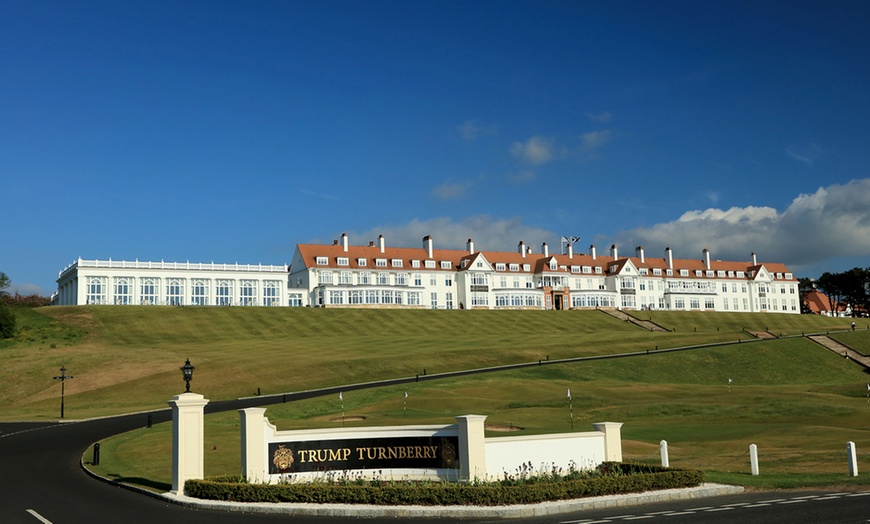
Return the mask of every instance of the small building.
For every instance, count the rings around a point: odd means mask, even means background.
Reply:
[[[85,260],[80,258],[58,273],[58,290],[52,297],[52,305],[84,305],[89,304],[203,306],[287,306],[287,265],[261,265],[172,262],[152,262],[101,260]]]

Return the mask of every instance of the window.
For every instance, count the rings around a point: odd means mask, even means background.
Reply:
[[[680,272],[680,276],[684,277],[688,277],[689,275],[689,271],[685,269],[681,269]]]
[[[302,293],[290,293],[288,297],[288,306],[293,307],[301,307],[303,304],[302,297]]]
[[[408,284],[408,274],[406,273],[400,273],[396,274],[396,285],[403,286],[409,285]]]
[[[452,287],[453,284],[452,275],[447,275],[445,278],[445,286],[450,287]]]
[[[265,281],[263,284],[263,306],[280,306],[280,299],[281,281]]]
[[[319,256],[317,257],[316,258],[316,264],[319,265],[327,265],[328,263],[328,257]]]
[[[349,293],[349,299],[348,303],[354,305],[365,304],[365,292],[361,290],[350,290]]]
[[[195,279],[192,284],[192,288],[191,305],[205,306],[208,305],[209,287],[209,282],[204,279]]]
[[[433,291],[430,295],[430,301],[432,310],[433,309],[437,309],[438,307],[437,297],[437,293]]]
[[[446,309],[453,309],[453,293],[451,292],[447,292],[446,295]]]
[[[496,263],[496,271],[505,271],[506,267],[504,263]]]
[[[88,277],[86,291],[86,304],[102,304],[106,303],[106,277]]]
[[[256,305],[256,281],[252,280],[242,280],[240,284],[240,305],[245,306],[252,306]]]
[[[387,260],[385,259],[376,259],[376,266],[379,267],[387,267]]]
[[[582,273],[587,274],[591,274],[592,272],[592,267],[590,266],[583,266],[582,269]]]
[[[339,257],[337,260],[337,265],[340,266],[348,266],[349,264],[349,259],[346,257]]]
[[[132,278],[116,278],[114,285],[114,303],[120,305],[129,305],[133,303],[133,289]]]
[[[601,267],[599,266],[597,266],[593,269],[595,269],[595,274],[602,274],[603,272]]]
[[[166,301],[167,305],[172,305],[177,306],[184,305],[184,280],[182,279],[174,278],[167,281],[166,296]]]
[[[414,286],[422,286],[422,275],[418,273],[414,273],[416,274],[413,274],[413,278]]]
[[[656,276],[661,276],[662,274],[662,272],[660,268],[653,268],[653,275]]]
[[[671,269],[667,269],[666,272],[666,276],[673,276],[673,270]]]
[[[390,282],[389,273],[383,272],[379,272],[377,275],[377,281],[378,285],[389,285]]]
[[[700,302],[699,298],[695,297],[692,297],[690,301],[690,308],[693,309],[700,309]]]
[[[718,270],[716,273],[718,278],[724,278],[725,276],[725,271],[721,270]]]
[[[345,291],[337,291],[333,290],[329,292],[329,303],[332,305],[343,305],[345,302]]]
[[[407,304],[413,306],[417,306],[421,305],[421,292],[409,292],[407,295]]]
[[[471,285],[479,285],[483,286],[487,285],[487,275],[484,273],[472,273],[471,278]]]
[[[221,306],[229,306],[233,305],[233,285],[232,281],[225,279],[221,280],[218,280],[216,286],[216,305]],[[331,272],[327,272],[330,276],[331,281]]]
[[[480,292],[472,292],[471,300],[472,306],[477,307],[483,307],[488,306],[488,293]]]
[[[359,283],[363,285],[367,285],[371,284],[371,274],[368,272],[361,272],[360,275],[360,279]]]
[[[528,272],[532,269],[531,268],[530,264],[523,264],[523,271]]]
[[[674,302],[676,310],[677,309],[685,309],[685,299],[681,297],[677,297]]]
[[[392,267],[396,268],[400,268],[403,267],[403,260],[399,259],[392,259],[391,262]]]
[[[367,265],[367,260],[364,258],[358,258],[357,261],[357,265],[360,267],[366,267]]]
[[[434,260],[426,260],[425,263],[425,267],[428,268],[435,268],[436,266],[436,264]]]
[[[411,263],[412,268],[419,268],[420,266],[420,261],[418,260],[412,260]]]
[[[154,305],[158,303],[158,280],[153,278],[147,278],[141,281],[140,290],[140,304],[145,305]]]
[[[437,285],[437,275],[435,274],[431,274],[430,277],[430,287],[438,286]]]
[[[509,270],[512,271],[519,271],[519,264],[513,263],[512,262],[509,266]]]
[[[706,297],[705,300],[705,309],[715,309],[714,299],[711,297]]]
[[[452,267],[452,263],[449,261],[441,261],[440,265],[441,269],[451,269]]]
[[[705,276],[709,278],[715,277],[714,276],[714,271],[710,270],[709,270],[705,272]]]
[[[701,277],[703,276],[703,272],[700,270],[695,270],[695,272],[694,272],[696,277]]]
[[[333,275],[332,271],[321,271],[318,275],[318,285],[333,285]]]
[[[352,284],[352,272],[350,271],[341,271],[339,274],[339,284]]]

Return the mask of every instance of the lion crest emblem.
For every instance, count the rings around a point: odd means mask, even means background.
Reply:
[[[273,463],[279,472],[284,472],[290,469],[294,461],[293,451],[280,444],[273,456]]]

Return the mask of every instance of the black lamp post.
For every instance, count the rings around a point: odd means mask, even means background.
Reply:
[[[183,375],[186,385],[186,392],[190,392],[190,382],[192,379],[193,372],[195,368],[190,362],[189,357],[185,363],[180,369],[182,371]]]
[[[65,380],[74,378],[74,376],[66,375],[66,370],[65,366],[60,367],[61,375],[52,377],[55,380],[61,380],[62,387],[61,408],[60,414],[60,418],[64,418],[64,408],[65,386]]]

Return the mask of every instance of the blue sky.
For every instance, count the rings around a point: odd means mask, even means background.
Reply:
[[[331,242],[347,231],[351,244],[365,244],[383,234],[389,246],[418,246],[428,233],[441,248],[463,248],[468,237],[482,250],[514,250],[517,244],[558,246],[562,235],[578,236],[580,252],[595,244],[600,253],[615,242],[623,255],[643,244],[647,257],[662,256],[668,246],[677,258],[701,258],[704,247],[717,259],[785,262],[799,277],[870,266],[870,8],[870,2],[521,1],[147,1],[7,1],[0,5],[0,194],[4,218],[0,266],[22,293],[52,293],[58,271],[77,258],[289,264],[296,243]]]

